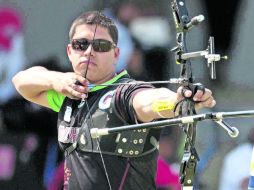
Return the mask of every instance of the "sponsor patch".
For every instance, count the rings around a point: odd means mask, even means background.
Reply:
[[[75,127],[68,127],[61,125],[58,128],[58,141],[64,143],[73,143],[77,141],[78,136],[79,132],[79,128]]]
[[[115,91],[113,90],[106,93],[106,94],[102,96],[99,102],[99,109],[104,110],[109,108],[111,103],[112,98]]]

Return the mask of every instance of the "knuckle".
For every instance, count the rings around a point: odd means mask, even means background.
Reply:
[[[61,88],[60,91],[61,93],[66,94],[68,92],[66,88]]]
[[[77,90],[78,86],[74,84],[71,85],[72,89]]]

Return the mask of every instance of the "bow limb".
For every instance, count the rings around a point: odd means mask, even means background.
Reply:
[[[182,55],[189,52],[187,50],[186,37],[191,21],[189,17],[187,9],[185,4],[185,0],[172,0],[171,5],[172,10],[175,23],[176,31],[176,41],[177,45],[174,49],[176,62],[181,65],[180,78],[184,79],[188,82],[182,84],[184,87],[192,91],[192,98],[195,93],[193,86],[193,82],[194,82],[192,74],[191,61],[182,58]],[[183,122],[178,124],[183,130],[186,135],[185,140],[184,153],[180,169],[180,182],[184,188],[188,188],[193,189],[193,180],[197,163],[199,159],[197,152],[195,148],[196,130],[196,125],[197,121],[193,120],[192,122],[185,123]],[[192,115],[196,115],[195,104],[192,99],[184,97],[184,99],[176,105],[179,106],[179,116],[192,117]]]

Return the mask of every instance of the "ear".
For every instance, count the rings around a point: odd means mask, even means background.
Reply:
[[[68,44],[66,48],[67,54],[70,61],[71,59],[71,52],[72,54],[71,50],[72,50],[71,44]]]
[[[120,55],[120,48],[116,47],[114,51],[115,61],[116,59],[115,64],[116,64],[118,59]]]

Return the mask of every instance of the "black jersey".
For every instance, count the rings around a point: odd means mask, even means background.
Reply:
[[[135,94],[140,90],[148,89],[153,87],[149,85],[138,84],[134,85],[128,85],[112,86],[90,93],[86,103],[81,105],[80,101],[66,99],[63,104],[59,114],[58,129],[60,135],[59,142],[62,149],[66,152],[65,166],[64,189],[71,189],[102,190],[111,189],[129,189],[142,190],[155,189],[155,182],[156,162],[158,153],[151,139],[158,139],[160,131],[157,129],[129,131],[111,135],[103,136],[99,139],[92,139],[90,133],[90,129],[94,127],[99,128],[122,126],[128,124],[133,124],[137,122],[132,104],[132,100]],[[116,81],[124,82],[132,81],[125,76]]]

